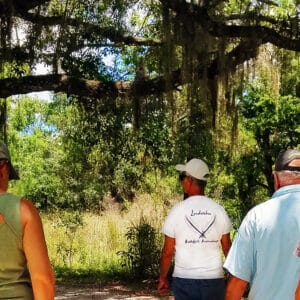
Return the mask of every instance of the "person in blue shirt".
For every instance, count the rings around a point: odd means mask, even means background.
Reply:
[[[275,171],[273,172],[275,192],[270,200],[260,204],[250,210],[244,219],[240,227],[224,264],[224,268],[228,270],[231,275],[226,290],[226,300],[238,300],[242,298],[246,288],[249,282],[250,288],[248,300],[290,300],[295,299],[300,300],[300,285],[299,281],[300,277],[300,150],[289,149],[280,153],[275,164]]]

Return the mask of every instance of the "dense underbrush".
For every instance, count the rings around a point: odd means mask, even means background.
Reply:
[[[59,211],[42,215],[50,259],[55,269],[57,281],[71,281],[82,282],[115,280],[133,278],[156,278],[159,267],[159,259],[162,243],[161,226],[170,206],[180,199],[175,197],[166,204],[154,200],[148,195],[141,195],[133,202],[120,205],[112,200],[107,198],[105,208],[96,213],[73,211]]]

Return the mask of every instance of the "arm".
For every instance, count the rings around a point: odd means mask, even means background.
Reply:
[[[297,288],[295,294],[295,300],[300,300],[300,280],[299,280]]]
[[[227,285],[226,290],[225,300],[238,300],[242,299],[244,292],[247,286],[248,282],[241,279],[237,277],[233,276],[231,276]]]
[[[160,275],[159,279],[158,288],[159,293],[167,293],[169,289],[169,284],[167,276],[172,260],[175,250],[175,239],[167,236],[165,236],[165,240],[162,252],[160,264]]]
[[[225,257],[227,257],[227,255],[231,246],[231,244],[230,233],[222,235],[221,242],[222,249]]]
[[[33,290],[35,300],[53,300],[55,292],[55,284],[54,273],[48,257],[48,253],[43,230],[42,222],[38,212],[34,205],[26,199],[21,199],[21,217],[23,229],[23,247],[28,264]]]

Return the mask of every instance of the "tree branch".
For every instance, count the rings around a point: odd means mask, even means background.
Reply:
[[[255,37],[256,39],[260,40],[262,44],[269,42],[280,48],[297,51],[300,51],[300,45],[299,30],[289,29],[291,30],[286,30],[284,36],[282,33],[282,28],[273,29],[265,26],[259,25],[248,26],[244,25],[228,25],[223,21],[214,21],[205,8],[189,3],[184,0],[159,0],[162,2],[179,15],[182,15],[186,18],[190,18],[196,21],[206,30],[212,35],[218,37],[246,38],[250,37],[251,38]],[[261,21],[258,18],[251,20],[257,24]],[[276,29],[280,30],[278,33]]]
[[[4,0],[0,2],[0,16],[12,16],[12,14],[16,15],[17,14],[21,14],[30,10],[38,6],[46,3],[50,1],[48,0],[25,0],[27,1],[21,0]]]
[[[94,98],[99,98],[104,96],[108,96],[114,98],[120,95],[132,93],[142,96],[146,96],[152,94],[160,94],[167,91],[167,86],[171,90],[182,84],[180,70],[176,70],[171,75],[172,87],[169,87],[163,77],[158,77],[154,79],[143,79],[138,82],[124,81],[112,81],[104,82],[92,80],[81,79],[71,76],[59,74],[46,75],[26,76],[18,78],[8,78],[0,80],[0,98],[5,98],[13,95],[44,91],[64,92],[70,95],[82,96]]]
[[[99,98],[105,96],[109,96],[113,98],[123,94],[129,94],[139,96],[158,95],[162,93],[174,90],[180,86],[189,82],[182,74],[181,69],[177,69],[171,73],[168,78],[169,84],[166,83],[166,78],[162,76],[151,79],[143,78],[137,82],[133,81],[112,81],[104,82],[92,80],[80,79],[73,76],[63,75],[59,74],[55,75],[45,75],[27,76],[19,78],[10,78],[0,80],[0,98],[3,98],[18,94],[23,94],[32,92],[36,92],[48,90],[55,92],[64,92],[70,95],[82,96],[94,98]],[[227,65],[226,70],[234,70],[236,66],[251,58],[255,57],[257,53],[258,45],[255,41],[245,40],[226,55],[224,61]],[[212,79],[222,71],[219,68],[218,57],[211,61],[207,69],[207,74],[208,78]],[[199,71],[199,78],[204,73]],[[245,47],[249,51],[244,51]]]
[[[32,92],[37,92],[46,90],[56,92],[63,92],[70,94],[81,96],[103,96],[103,94],[114,96],[127,90],[128,88],[128,83],[124,82],[110,83],[105,83],[98,81],[79,79],[71,76],[63,75],[55,75],[47,75],[27,76],[19,78],[8,78],[0,80],[1,87],[0,96],[2,98],[18,94],[24,94]]]
[[[234,71],[236,67],[244,62],[256,57],[258,53],[259,43],[255,40],[247,40],[249,39],[242,41],[233,49],[228,53],[225,55],[223,63],[225,65],[223,69],[226,72],[230,71]],[[219,69],[220,64],[219,63],[219,59],[218,57],[212,61],[209,66],[207,71],[207,75],[209,79],[213,79],[215,76],[220,74],[222,72]],[[247,49],[247,51],[244,50]]]
[[[88,32],[98,35],[102,39],[109,39],[117,45],[121,44],[134,45],[145,45],[149,46],[154,45],[160,45],[162,41],[154,39],[148,39],[141,37],[135,37],[127,35],[122,32],[117,30],[113,27],[101,27],[97,24],[87,23],[80,20],[71,18],[67,18],[60,16],[56,16],[46,17],[25,12],[20,17],[30,22],[44,26],[68,25],[77,28],[76,35],[77,39],[81,31],[86,35],[87,31]]]

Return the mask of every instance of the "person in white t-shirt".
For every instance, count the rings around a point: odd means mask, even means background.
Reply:
[[[232,227],[231,222],[223,207],[204,195],[204,191],[209,174],[209,169],[207,165],[203,160],[194,158],[184,165],[176,165],[176,170],[180,172],[180,178],[184,193],[188,195],[186,199],[177,204],[172,208],[163,225],[162,232],[165,236],[164,246],[163,246],[160,265],[160,273],[158,287],[158,292],[162,294],[169,292],[170,286],[168,278],[168,274],[174,255],[175,257],[172,285],[172,289],[176,300],[223,300],[225,292],[225,285],[222,256],[222,252],[226,256],[231,245],[230,234]]]

